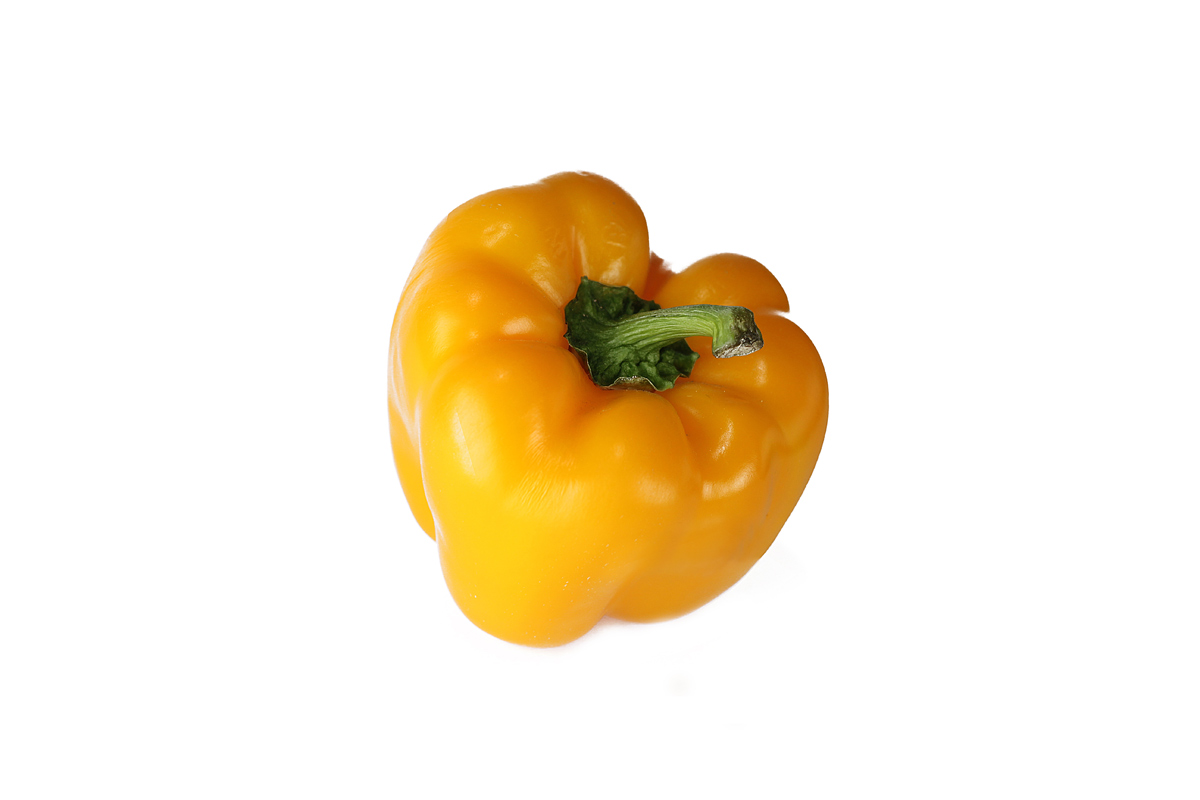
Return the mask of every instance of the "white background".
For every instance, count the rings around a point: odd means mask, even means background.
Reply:
[[[1200,553],[1197,496],[1197,271],[1200,261],[1200,28],[1193,3],[999,3],[657,4],[121,3],[11,2],[0,13],[0,527],[0,794],[6,798],[360,798],[457,796],[921,798],[1200,797]],[[546,652],[504,644],[473,628],[448,598],[432,544],[411,520],[390,461],[385,408],[386,345],[393,312],[409,268],[429,231],[451,208],[479,193],[573,168],[620,182],[644,207],[654,248],[676,267],[716,251],[744,252],[775,270],[826,363],[832,393],[829,433],[812,482],[774,547],[743,582],[694,615],[652,626],[605,624],[574,644]]]

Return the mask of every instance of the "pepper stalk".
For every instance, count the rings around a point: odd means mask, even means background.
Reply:
[[[737,357],[755,352],[763,346],[763,339],[750,310],[743,307],[700,304],[663,309],[656,303],[639,297],[629,287],[608,285],[583,277],[577,294],[564,309],[568,343],[581,358],[593,381],[603,388],[622,387],[664,391],[671,388],[679,377],[688,377],[699,355],[685,342],[686,337],[711,336],[713,354],[718,358]]]

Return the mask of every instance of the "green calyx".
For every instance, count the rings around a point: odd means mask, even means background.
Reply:
[[[677,378],[689,376],[698,356],[684,341],[685,337],[712,336],[714,356],[721,358],[751,354],[763,346],[762,336],[749,310],[741,307],[706,305],[694,305],[663,309],[657,303],[640,298],[628,287],[607,285],[583,277],[576,295],[565,307],[566,338],[574,351],[580,355],[592,379],[598,386],[666,390],[673,386]]]

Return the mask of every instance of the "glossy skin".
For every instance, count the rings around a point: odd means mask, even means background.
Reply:
[[[769,547],[801,495],[817,461],[828,417],[828,386],[820,357],[806,334],[780,314],[789,308],[783,289],[765,267],[748,258],[726,254],[703,259],[677,275],[666,271],[650,252],[645,220],[637,204],[618,186],[593,174],[563,173],[532,185],[493,191],[458,207],[440,224],[424,246],[403,293],[392,329],[389,368],[389,410],[393,451],[404,491],[420,525],[436,540],[447,585],[460,608],[478,627],[502,639],[528,645],[553,646],[577,639],[605,616],[647,622],[684,614],[711,600],[741,578]],[[584,275],[604,283],[625,285],[666,307],[698,303],[747,306],[754,312],[766,346],[749,356],[715,360],[707,338],[688,339],[700,357],[691,375],[664,392],[600,389],[589,377],[565,341],[563,311]]]

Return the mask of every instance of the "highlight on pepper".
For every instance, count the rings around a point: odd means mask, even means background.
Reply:
[[[419,524],[436,542],[446,583],[459,608],[478,627],[504,641],[551,647],[575,640],[606,616],[646,623],[682,615],[710,601],[738,581],[767,551],[795,506],[816,465],[828,418],[828,388],[822,361],[808,336],[785,315],[789,303],[780,282],[759,262],[734,254],[711,255],[674,274],[650,250],[645,218],[635,201],[614,183],[591,173],[561,173],[537,183],[490,192],[455,208],[433,231],[408,278],[394,319],[389,354],[389,415],[393,453],[404,493]]]

